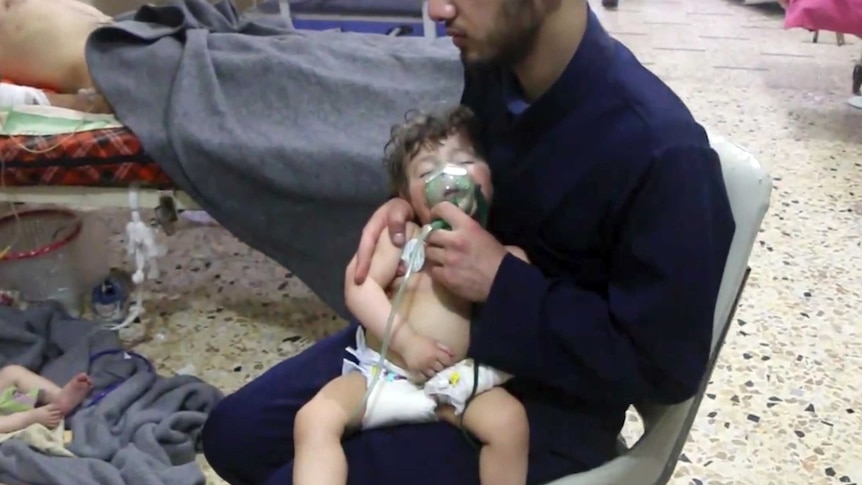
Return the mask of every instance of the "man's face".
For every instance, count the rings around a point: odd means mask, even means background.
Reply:
[[[492,63],[512,66],[518,63],[530,52],[549,5],[560,1],[540,0],[429,0],[429,14],[436,21],[445,22],[448,34],[453,38],[453,42],[460,50],[463,61],[468,65]]]

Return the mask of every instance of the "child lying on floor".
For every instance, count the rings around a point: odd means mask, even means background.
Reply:
[[[15,432],[37,423],[53,429],[81,403],[85,400],[94,386],[88,374],[81,373],[74,377],[62,388],[26,368],[15,365],[9,365],[0,369],[0,434]]]
[[[383,231],[372,259],[368,278],[361,286],[354,283],[354,259],[347,268],[345,294],[347,306],[361,324],[357,332],[356,348],[347,350],[357,357],[358,363],[345,360],[341,376],[331,381],[298,412],[294,428],[295,449],[293,481],[295,485],[337,485],[347,483],[347,462],[340,442],[347,431],[400,424],[436,421],[438,417],[456,426],[463,426],[483,443],[480,458],[480,477],[483,485],[524,485],[526,481],[529,440],[526,414],[520,402],[499,386],[511,377],[497,370],[465,359],[469,344],[471,304],[451,294],[422,271],[414,273],[392,326],[392,337],[386,367],[361,413],[355,413],[377,369],[381,343],[394,297],[403,278],[397,275],[402,252],[392,244],[388,232]],[[490,203],[491,197],[490,172],[479,147],[475,145],[475,118],[466,107],[458,107],[441,116],[421,116],[395,128],[385,163],[394,189],[412,204],[420,224],[427,224],[431,217],[424,193],[426,178],[437,168],[453,163],[465,167]],[[406,236],[408,240],[418,235],[421,227],[409,223]],[[510,252],[526,261],[525,252],[510,246]],[[471,399],[475,370],[478,374],[475,399]]]

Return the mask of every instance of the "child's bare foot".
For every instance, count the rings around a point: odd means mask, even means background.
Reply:
[[[36,422],[45,426],[50,429],[56,428],[60,423],[63,418],[63,414],[57,406],[53,404],[48,404],[28,411],[26,411],[32,415],[34,425]]]
[[[91,391],[93,387],[92,379],[85,373],[81,373],[71,379],[63,388],[54,403],[59,409],[63,416],[67,416],[80,404],[84,401]]]

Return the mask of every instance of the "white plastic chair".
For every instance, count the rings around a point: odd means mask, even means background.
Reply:
[[[662,485],[669,482],[688,436],[734,314],[749,273],[748,261],[763,219],[768,209],[773,181],[749,152],[719,136],[710,132],[710,143],[720,157],[727,191],[736,224],[736,228],[716,305],[711,356],[707,373],[696,396],[683,403],[671,406],[643,405],[635,406],[644,423],[644,434],[631,449],[623,449],[619,457],[593,470],[557,480],[547,485]]]

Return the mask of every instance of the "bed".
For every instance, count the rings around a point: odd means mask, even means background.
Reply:
[[[111,117],[88,115],[57,108],[29,106],[14,108],[18,119],[23,115],[44,116],[78,122],[83,118],[91,124],[101,122],[103,126],[72,126],[47,132],[27,126],[10,132],[8,114],[0,109],[0,167],[1,179],[0,202],[61,205],[77,207],[129,207],[129,189],[135,188],[141,208],[154,208],[156,218],[167,234],[171,234],[179,212],[198,209],[198,205],[186,194],[178,190],[156,162],[146,155],[134,134]],[[295,28],[313,30],[336,30],[387,35],[437,37],[444,34],[444,26],[429,20],[426,0],[289,0],[289,9],[283,9],[284,0],[256,1],[245,15],[289,15]]]
[[[54,107],[21,106],[11,110],[0,110],[0,203],[45,204],[93,208],[116,207],[130,207],[130,191],[134,190],[141,208],[154,209],[157,220],[167,234],[173,234],[173,225],[180,211],[197,209],[197,204],[183,192],[179,191],[158,164],[144,153],[140,143],[134,134],[109,115],[92,115]]]
[[[332,29],[345,31],[394,35],[423,36],[427,38],[433,38],[445,35],[445,26],[434,22],[428,15],[427,1],[417,0],[290,0],[288,3],[290,16],[294,26],[299,29],[322,30]],[[248,14],[283,14],[279,0],[266,0],[257,2]]]
[[[134,323],[143,313],[143,296],[141,284],[148,276],[157,277],[156,261],[167,250],[156,241],[153,224],[143,218],[140,209],[152,209],[156,223],[166,235],[173,235],[179,214],[184,210],[197,209],[197,204],[177,187],[156,162],[145,154],[137,137],[112,115],[95,115],[61,108],[38,106],[21,106],[0,111],[0,206],[7,204],[28,204],[88,208],[122,207],[130,209],[130,221],[126,227],[128,249],[140,278],[127,316],[121,323],[106,327],[117,331]]]

